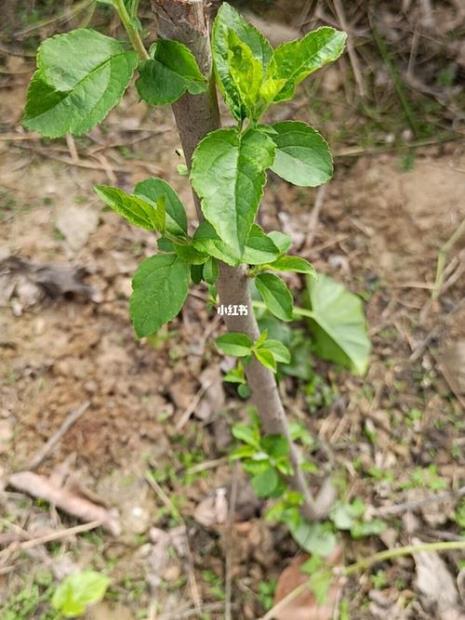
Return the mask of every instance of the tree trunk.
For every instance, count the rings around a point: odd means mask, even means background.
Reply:
[[[246,376],[252,392],[252,399],[257,409],[265,434],[280,434],[288,437],[294,472],[291,481],[295,490],[301,493],[304,499],[303,510],[304,517],[313,520],[319,517],[317,507],[300,466],[300,458],[296,447],[291,440],[286,416],[279,394],[274,374],[263,366],[254,358],[246,368]],[[191,49],[204,75],[211,75],[211,58],[209,37],[210,25],[209,2],[202,0],[152,0],[152,6],[159,18],[159,31],[161,36],[181,41]],[[209,92],[194,96],[187,94],[172,106],[187,165],[190,168],[193,153],[200,140],[208,133],[221,127],[216,92],[213,78],[211,78]],[[246,333],[254,340],[258,338],[259,331],[252,307],[248,279],[242,267],[233,268],[225,264],[220,264],[220,273],[217,284],[220,303],[224,305],[245,305],[248,309],[248,316],[225,316],[227,330]],[[202,219],[199,198],[194,194],[195,203],[199,219]]]

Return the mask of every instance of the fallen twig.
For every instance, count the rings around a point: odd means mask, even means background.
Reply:
[[[448,255],[462,235],[465,234],[465,219],[464,219],[447,241],[443,244],[438,253],[436,276],[436,278],[432,294],[432,299],[437,300],[442,290],[444,281],[444,272]]]
[[[82,0],[70,7],[67,7],[58,14],[40,21],[24,28],[14,34],[17,39],[21,39],[32,32],[58,22],[66,22],[71,20],[78,13],[87,9],[93,4],[94,0]]]
[[[92,530],[103,525],[102,520],[97,520],[86,523],[63,530],[50,533],[40,537],[20,542],[13,542],[5,549],[0,552],[0,559],[11,554],[12,551],[29,549],[40,545],[64,539],[74,535]]]
[[[157,620],[178,620],[195,616],[198,616],[198,612],[197,608],[191,608],[184,611],[179,611],[169,612],[158,617]],[[204,606],[203,610],[205,613],[217,611],[221,610],[223,606],[222,603],[211,603]]]
[[[181,522],[184,526],[185,534],[186,550],[188,573],[188,580],[192,599],[195,605],[196,611],[199,615],[202,611],[202,601],[200,592],[195,575],[193,556],[190,548],[186,525],[182,516],[176,507],[158,483],[149,472],[146,472],[145,477],[146,481],[175,519]]]
[[[213,382],[209,382],[200,388],[197,393],[193,398],[190,403],[181,416],[179,420],[176,425],[176,431],[180,431],[186,425],[189,420],[191,416],[199,405],[202,399],[208,390],[211,386]]]
[[[312,247],[318,226],[319,216],[323,205],[326,192],[326,185],[322,185],[317,191],[314,206],[309,219],[307,231],[307,236],[305,242],[305,247],[310,248]]]
[[[55,484],[48,478],[34,473],[30,471],[23,471],[11,475],[8,480],[8,484],[14,488],[35,497],[46,501],[67,513],[76,517],[84,522],[97,521],[108,531],[115,536],[119,535],[121,531],[121,527],[116,513],[96,504],[91,502],[87,499],[74,493],[65,487],[60,487]]]
[[[86,412],[90,405],[90,401],[87,401],[78,408],[71,411],[60,427],[37,453],[30,462],[29,466],[29,470],[33,470],[37,468],[61,440],[65,434],[78,419]]]
[[[378,516],[396,515],[408,511],[413,510],[422,506],[432,503],[440,502],[465,496],[465,485],[456,491],[452,491],[433,495],[422,499],[409,501],[397,504],[381,507],[374,512]]]
[[[347,50],[357,86],[361,97],[364,98],[366,94],[365,85],[362,76],[360,65],[354,46],[351,32],[347,22],[341,0],[333,0],[334,8],[342,30],[348,33],[347,40]]]
[[[26,145],[17,144],[16,147],[22,149],[34,152],[42,156],[71,166],[75,166],[92,170],[100,170],[107,172],[108,168],[100,163],[81,159],[74,161],[71,157],[61,156],[51,152],[50,149],[35,148]],[[132,164],[141,166],[148,170],[152,174],[160,174],[160,168],[152,163],[141,160],[131,160]],[[116,166],[112,164],[112,171],[128,173],[129,171],[128,167],[120,165]]]

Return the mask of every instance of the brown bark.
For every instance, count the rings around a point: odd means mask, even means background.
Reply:
[[[286,415],[279,394],[275,378],[272,372],[253,359],[246,369],[247,379],[252,392],[252,399],[258,411],[264,430],[268,434],[281,434],[286,436],[289,441],[294,472],[292,479],[293,487],[304,496],[303,514],[311,520],[319,517],[316,505],[299,464],[300,462],[298,451],[290,439]],[[161,36],[178,40],[186,44],[194,54],[204,75],[211,75],[211,58],[209,40],[210,19],[208,5],[212,5],[204,0],[152,0],[152,6],[159,18],[159,29]],[[172,106],[187,165],[190,167],[193,152],[201,139],[208,133],[220,127],[220,120],[214,80],[210,79],[210,92],[194,96],[187,94]],[[221,305],[245,305],[250,313],[246,316],[227,316],[225,319],[228,330],[246,333],[254,340],[259,337],[259,329],[253,312],[247,276],[242,267],[234,268],[221,263],[217,287]],[[198,198],[194,195],[197,212],[201,220],[202,216]]]

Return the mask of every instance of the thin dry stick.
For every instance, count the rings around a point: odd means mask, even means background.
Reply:
[[[84,0],[77,3],[73,6],[67,8],[59,14],[46,19],[44,19],[25,28],[17,32],[14,36],[19,39],[32,32],[50,25],[56,22],[65,22],[70,20],[78,13],[87,9],[93,4],[94,0]]]
[[[75,162],[79,161],[79,156],[74,138],[71,134],[67,133],[65,137],[68,149],[70,153],[71,159]]]
[[[198,616],[198,611],[196,608],[193,608],[182,611],[176,611],[161,615],[155,620],[178,620]],[[205,605],[203,609],[205,613],[218,611],[222,609],[223,606],[222,603],[212,603]]]
[[[436,279],[432,295],[432,300],[437,300],[441,292],[444,281],[444,271],[448,255],[451,251],[457,242],[465,232],[465,219],[464,219],[445,244],[440,249],[438,254],[437,265]]]
[[[167,495],[158,483],[149,472],[146,472],[145,478],[149,485],[154,491],[165,506],[171,513],[173,517],[181,522],[184,526],[185,531],[186,551],[188,567],[188,580],[192,597],[196,610],[199,615],[202,611],[202,600],[199,588],[196,580],[194,566],[193,556],[190,548],[186,524],[181,514]]]
[[[94,161],[79,159],[78,161],[74,161],[69,157],[61,156],[54,153],[47,149],[43,149],[25,145],[17,144],[15,148],[31,151],[41,156],[60,162],[64,163],[70,166],[74,166],[92,170],[101,170],[105,172],[108,171],[106,167]],[[161,172],[160,168],[148,162],[140,160],[132,160],[132,164],[140,165],[146,168],[150,173],[157,174]],[[127,166],[112,166],[112,167],[114,171],[128,173],[130,172]]]
[[[197,393],[193,398],[176,425],[176,431],[180,431],[186,424],[189,420],[191,416],[195,411],[202,399],[205,394],[211,386],[213,381],[201,387]]]
[[[374,512],[378,516],[383,516],[400,514],[407,511],[413,510],[422,506],[438,502],[446,501],[450,499],[457,499],[465,495],[465,485],[456,491],[452,491],[444,493],[429,496],[420,500],[414,500],[379,508]]]
[[[315,200],[314,207],[310,216],[308,224],[307,235],[305,242],[305,248],[311,248],[313,244],[315,236],[317,231],[319,218],[320,213],[323,206],[327,186],[323,185],[318,189]]]
[[[308,580],[297,587],[282,599],[275,605],[262,617],[258,620],[273,620],[276,616],[276,614],[284,609],[296,598],[305,591],[310,590],[309,581]]]
[[[204,462],[193,466],[186,469],[186,473],[190,475],[198,473],[210,469],[214,469],[229,462],[229,457],[222,457],[220,458]]]
[[[458,265],[448,278],[445,280],[440,293],[443,293],[456,284],[456,283],[462,276],[465,270],[465,252],[462,252],[463,256],[461,256],[461,260]]]
[[[103,527],[116,536],[120,535],[121,529],[117,513],[94,503],[85,497],[77,494],[65,486],[61,486],[54,480],[34,473],[30,471],[24,471],[11,474],[8,480],[8,485],[31,496],[45,500],[55,507],[60,509],[87,523],[90,521],[100,521]]]
[[[357,54],[354,47],[352,35],[348,26],[341,0],[333,0],[334,8],[342,30],[348,33],[347,40],[347,50],[357,86],[361,97],[364,98],[366,94],[365,86]]]
[[[297,28],[302,29],[305,24],[309,18],[310,14],[313,10],[316,0],[306,0],[306,1],[301,11],[298,16],[293,23]]]
[[[0,559],[11,554],[12,551],[29,549],[40,545],[64,539],[74,535],[95,529],[103,524],[101,520],[93,521],[60,531],[51,533],[44,536],[19,543],[14,543],[4,550],[0,551]]]
[[[60,427],[46,443],[37,453],[30,462],[28,469],[33,470],[38,467],[57,445],[66,433],[88,409],[90,405],[90,401],[86,401],[77,409],[71,411]]]

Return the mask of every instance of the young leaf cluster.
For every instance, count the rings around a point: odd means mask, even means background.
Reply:
[[[108,577],[100,573],[90,570],[74,573],[65,578],[58,586],[52,598],[52,606],[62,614],[65,618],[73,618],[77,616],[81,616],[86,610],[88,606],[101,600],[104,596],[110,582]]]
[[[337,531],[347,531],[355,539],[382,533],[386,527],[385,523],[379,519],[365,519],[366,506],[359,497],[350,502],[339,501],[333,508],[327,520],[320,523],[309,522],[302,516],[301,509],[303,498],[301,494],[288,488],[286,477],[292,473],[292,466],[289,461],[289,445],[286,438],[280,435],[262,436],[259,420],[252,409],[249,424],[236,424],[231,431],[239,443],[231,455],[232,459],[241,460],[244,468],[251,475],[251,483],[258,497],[276,500],[267,511],[267,520],[284,523],[297,543],[308,552],[320,557],[329,555],[335,547]],[[300,442],[308,453],[314,446],[313,438],[303,426],[297,423],[291,423],[290,427],[291,439],[295,442]],[[312,461],[303,461],[302,466],[304,471],[317,471]]]
[[[326,182],[332,174],[332,160],[327,144],[317,131],[301,122],[287,121],[270,125],[261,124],[260,119],[271,105],[291,98],[297,85],[310,74],[338,57],[343,50],[345,35],[331,28],[322,28],[276,49],[229,4],[223,3],[214,22],[211,45],[216,82],[238,126],[212,132],[197,146],[189,178],[200,199],[204,219],[190,237],[184,207],[173,189],[162,179],[150,178],[137,185],[131,194],[117,187],[97,186],[96,193],[112,209],[132,224],[158,234],[159,253],[143,261],[134,277],[130,309],[136,333],[140,337],[152,334],[178,314],[187,296],[190,283],[206,282],[214,300],[219,261],[234,266],[247,265],[258,292],[269,311],[281,320],[290,321],[293,317],[293,296],[278,274],[287,270],[312,275],[313,267],[303,258],[287,255],[290,239],[280,232],[266,233],[255,222],[269,169],[297,185],[314,186]],[[101,121],[120,100],[136,71],[136,88],[141,98],[151,105],[172,104],[187,93],[193,96],[205,93],[209,87],[209,76],[204,75],[191,51],[180,41],[158,39],[147,53],[143,47],[137,15],[138,0],[103,0],[117,11],[135,51],[124,42],[84,27],[42,42],[37,57],[37,70],[29,88],[24,118],[25,126],[48,137],[85,133]],[[280,344],[264,337],[261,342],[249,345],[249,352],[267,367],[276,370],[277,363],[288,359],[288,354]]]
[[[223,335],[216,339],[216,344],[219,350],[226,355],[244,358],[245,363],[248,363],[253,356],[266,367],[276,373],[278,361],[287,365],[290,361],[290,352],[280,341],[268,338],[268,333],[265,329],[260,335],[258,339],[254,342],[247,334],[235,332],[230,332]]]
[[[246,21],[227,3],[223,3],[217,15],[212,31],[212,52],[217,83],[232,114],[238,123],[235,129],[220,129],[210,134],[199,144],[194,155],[191,177],[193,187],[201,199],[203,214],[236,259],[241,258],[260,203],[268,168],[289,182],[303,186],[316,186],[326,182],[332,175],[332,158],[327,144],[317,131],[302,122],[286,121],[269,125],[260,124],[260,119],[272,104],[292,98],[297,84],[324,65],[337,59],[344,49],[345,34],[328,27],[313,31],[300,40],[286,43],[274,49],[262,34]]]

